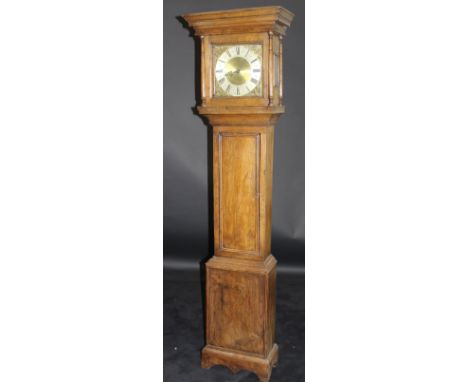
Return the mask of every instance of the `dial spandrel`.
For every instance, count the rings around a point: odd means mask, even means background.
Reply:
[[[221,97],[262,96],[262,44],[242,44],[240,45],[213,45],[214,74],[215,89],[214,96]]]

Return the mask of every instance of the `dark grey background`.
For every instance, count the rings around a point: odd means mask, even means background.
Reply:
[[[206,371],[200,367],[200,351],[204,344],[204,263],[213,253],[212,217],[211,130],[191,109],[196,105],[199,75],[197,44],[179,16],[186,13],[257,6],[281,5],[293,12],[296,16],[284,42],[284,102],[287,110],[276,125],[274,169],[273,204],[272,252],[279,261],[277,285],[276,341],[280,350],[280,360],[272,375],[272,381],[304,381],[304,327],[305,323],[304,310],[304,3],[300,1],[261,1],[165,0],[164,5],[164,298],[164,381],[190,382],[203,381],[208,382],[231,381],[254,382],[259,380],[254,374],[244,371],[234,375],[225,367],[216,366]]]
[[[272,253],[278,260],[281,270],[303,270],[304,262],[304,69],[304,1],[297,1],[181,0],[165,0],[164,5],[164,236],[164,265],[169,268],[198,267],[201,260],[212,254],[211,210],[211,181],[210,172],[211,162],[209,146],[209,129],[192,110],[196,103],[196,43],[177,17],[185,13],[256,6],[282,5],[296,15],[284,41],[284,103],[287,111],[280,119],[275,131],[272,239]]]

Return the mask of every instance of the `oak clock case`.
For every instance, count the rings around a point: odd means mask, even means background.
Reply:
[[[242,369],[254,372],[261,381],[269,381],[274,367],[278,361],[278,347],[275,343],[276,287],[276,260],[271,253],[271,212],[274,130],[276,122],[284,111],[283,103],[282,51],[283,39],[294,15],[282,7],[263,7],[189,14],[183,16],[201,43],[200,104],[197,108],[199,114],[208,120],[213,129],[213,202],[214,254],[206,264],[206,316],[205,327],[206,342],[201,355],[201,367],[208,368],[215,365],[227,366],[234,373]]]

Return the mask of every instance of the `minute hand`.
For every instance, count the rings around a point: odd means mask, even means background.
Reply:
[[[234,74],[240,74],[240,69],[237,69],[233,71],[232,69],[231,71],[226,73],[227,75]]]

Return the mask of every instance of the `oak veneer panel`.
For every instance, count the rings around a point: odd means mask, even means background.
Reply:
[[[222,250],[237,252],[246,252],[257,253],[259,249],[259,203],[258,199],[259,187],[259,160],[260,134],[243,134],[225,133],[219,135],[219,177],[220,223],[220,246]]]
[[[213,139],[214,144],[213,157],[214,169],[213,176],[214,226],[215,252],[216,256],[224,256],[261,261],[271,254],[271,197],[273,162],[274,127],[270,125],[248,126],[214,126]],[[225,185],[227,173],[230,178],[229,185]],[[230,159],[226,160],[225,150],[228,149]],[[255,169],[255,183],[252,178]],[[253,142],[256,138],[255,153]]]
[[[211,324],[208,329],[208,343],[215,346],[263,355],[265,351],[264,334],[264,321],[265,303],[264,296],[266,277],[260,274],[213,269],[209,273],[209,282],[211,290],[208,305],[208,319]]]

